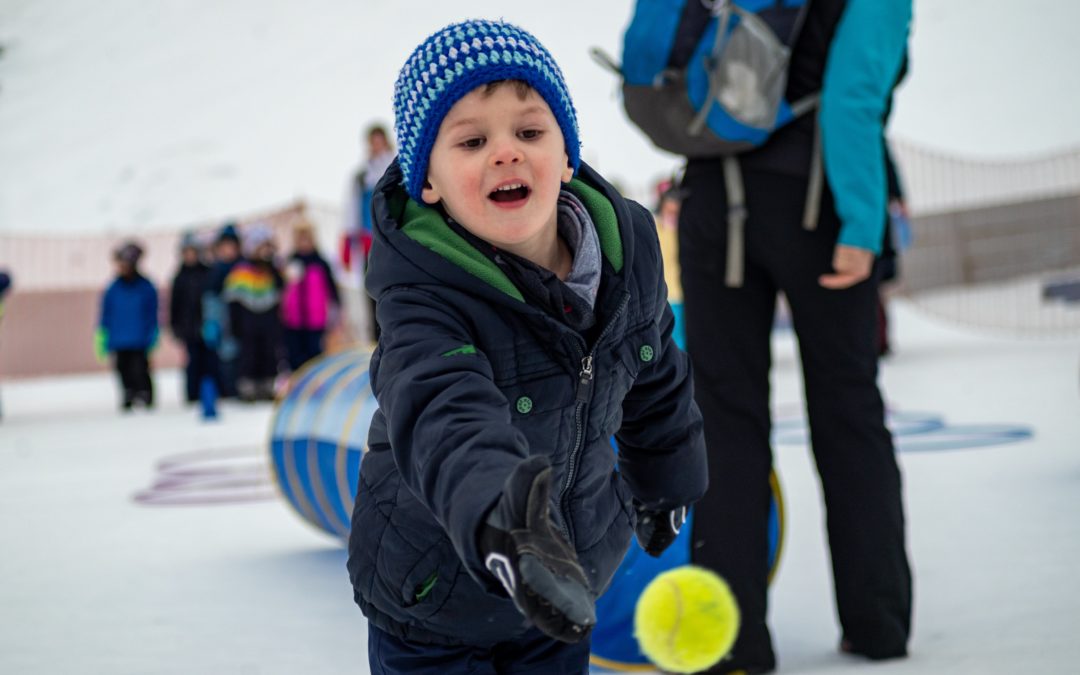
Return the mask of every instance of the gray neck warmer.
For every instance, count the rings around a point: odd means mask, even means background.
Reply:
[[[601,254],[597,232],[591,218],[582,202],[570,191],[563,189],[560,193],[557,206],[557,221],[558,233],[567,245],[573,256],[571,271],[563,283],[573,292],[588,303],[590,308],[594,307],[600,283],[601,273]]]

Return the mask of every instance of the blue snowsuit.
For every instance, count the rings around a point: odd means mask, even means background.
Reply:
[[[102,297],[99,326],[105,337],[104,349],[114,355],[114,365],[123,389],[122,404],[123,409],[130,409],[135,401],[139,401],[149,407],[153,405],[153,386],[148,355],[158,336],[158,294],[152,283],[140,274],[136,273],[129,278],[119,277],[112,282]]]

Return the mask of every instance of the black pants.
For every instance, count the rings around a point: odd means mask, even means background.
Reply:
[[[261,312],[253,312],[234,303],[231,324],[239,343],[236,374],[238,380],[254,381],[268,379],[272,380],[277,377],[282,345],[282,328],[277,307]]]
[[[771,365],[770,337],[777,294],[781,290],[789,301],[801,356],[812,445],[824,495],[837,603],[843,635],[860,653],[881,658],[905,654],[911,611],[911,581],[906,552],[900,475],[877,384],[876,320],[877,288],[872,278],[845,290],[827,290],[819,285],[818,276],[829,271],[840,224],[827,189],[817,229],[809,232],[800,225],[806,194],[806,178],[744,169],[747,212],[744,286],[732,289],[724,286],[724,264],[727,246],[727,211],[721,163],[692,161],[683,180],[687,192],[680,215],[679,236],[687,346],[694,368],[696,397],[704,417],[710,480],[709,492],[695,508],[693,562],[717,571],[729,581],[742,610],[742,627],[731,660],[724,667],[770,668],[776,663],[766,622],[769,489],[768,477],[772,465],[769,373]]]
[[[235,398],[237,394],[238,364],[239,359],[238,355],[228,359],[221,358],[220,354],[215,353],[212,357],[213,367],[215,373],[220,397],[225,398]]]
[[[306,362],[322,354],[322,341],[325,330],[301,329],[295,329],[285,328],[283,334],[289,368],[294,372],[300,368]]]
[[[187,360],[185,368],[185,396],[188,403],[200,401],[200,388],[202,379],[206,376],[215,376],[216,364],[214,355],[201,338],[193,338],[185,341]]]
[[[146,350],[116,350],[115,355],[115,365],[121,384],[123,393],[122,404],[125,409],[130,408],[137,399],[149,407],[153,404],[153,390]]]
[[[447,675],[461,673],[477,675],[587,675],[589,671],[589,640],[569,644],[548,637],[535,628],[529,631],[518,641],[499,644],[490,648],[432,645],[406,642],[369,624],[368,646],[371,675]]]
[[[238,379],[257,380],[274,378],[278,375],[279,353],[279,335],[275,333],[248,333],[242,338],[237,371]]]

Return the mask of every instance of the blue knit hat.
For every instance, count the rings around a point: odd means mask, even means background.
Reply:
[[[580,162],[580,144],[575,111],[561,72],[551,55],[532,34],[508,23],[482,20],[470,20],[448,26],[430,36],[416,48],[399,73],[394,94],[395,129],[399,145],[399,162],[407,192],[414,199],[420,202],[422,189],[427,176],[429,157],[442,121],[453,105],[476,87],[498,80],[521,80],[531,86],[548,104],[563,134],[570,163],[576,173]]]

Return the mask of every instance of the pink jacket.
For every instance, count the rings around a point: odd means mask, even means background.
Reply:
[[[303,257],[295,256],[290,260],[286,273],[286,283],[281,307],[283,324],[287,328],[294,329],[323,330],[327,328],[331,305],[337,303],[337,292],[328,265],[319,257]]]

